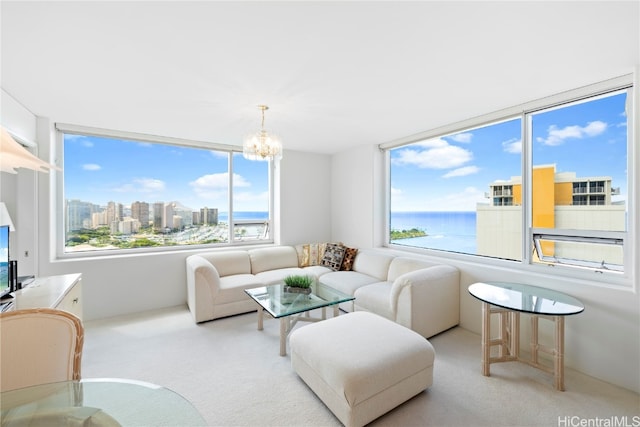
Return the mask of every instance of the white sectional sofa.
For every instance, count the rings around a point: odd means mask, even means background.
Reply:
[[[322,283],[354,296],[356,301],[340,306],[344,311],[370,311],[411,329],[427,338],[459,324],[459,272],[457,268],[375,250],[361,250],[357,253],[351,271],[336,271],[321,265],[300,267],[298,253],[293,246],[275,246],[245,250],[213,251],[189,256],[186,260],[188,306],[196,323],[256,310],[256,304],[244,293],[245,289],[281,282],[287,276],[293,274],[307,274],[315,276]]]

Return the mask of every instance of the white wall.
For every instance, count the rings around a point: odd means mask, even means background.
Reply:
[[[278,207],[280,211],[280,244],[293,245],[300,243],[329,241],[331,230],[331,156],[295,151],[286,151],[280,164],[280,203]]]

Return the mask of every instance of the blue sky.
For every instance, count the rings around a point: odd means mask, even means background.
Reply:
[[[203,149],[74,135],[65,135],[64,171],[65,199],[77,199],[101,205],[114,201],[128,206],[135,201],[143,201],[147,203],[177,201],[185,206],[196,210],[202,207],[218,208],[226,212],[228,203],[228,154]],[[234,205],[236,211],[268,211],[268,162],[247,161],[239,154],[234,154]]]
[[[489,191],[489,184],[497,180],[508,180],[514,176],[521,176],[521,154],[522,148],[521,119],[512,120],[443,137],[424,141],[405,147],[394,149],[391,154],[392,211],[475,211],[477,203],[489,203],[484,193]],[[626,200],[627,145],[625,107],[626,94],[624,93],[532,115],[533,165],[556,164],[556,172],[575,172],[577,177],[612,176],[612,187],[620,187],[622,196],[614,197],[615,201]]]
[[[9,259],[9,250],[8,243],[9,235],[8,228],[4,227],[0,227],[0,262],[7,263]]]

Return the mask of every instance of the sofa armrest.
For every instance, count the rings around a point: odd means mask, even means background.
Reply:
[[[212,302],[220,289],[220,276],[215,266],[200,255],[192,255],[186,258],[187,292],[187,303],[194,319],[196,323],[212,319],[213,317],[213,306]]]
[[[459,270],[455,267],[447,265],[439,265],[417,270],[401,275],[393,282],[390,295],[392,308],[396,317],[396,322],[414,330],[427,338],[452,327],[459,323]]]

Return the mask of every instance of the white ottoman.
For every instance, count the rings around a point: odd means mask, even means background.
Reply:
[[[289,335],[292,367],[295,371],[343,424],[348,427],[365,425],[426,389],[432,384],[435,353],[431,344],[418,333],[375,314],[367,312],[354,312],[296,329]]]

